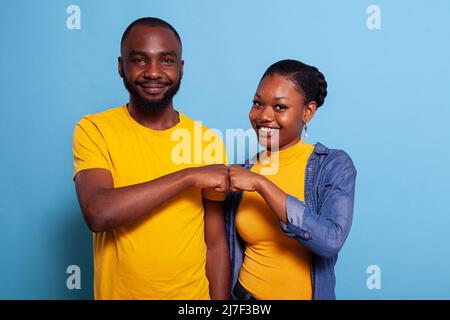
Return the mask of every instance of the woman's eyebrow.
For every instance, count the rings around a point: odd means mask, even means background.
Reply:
[[[280,96],[282,97],[274,97],[275,100],[281,100],[285,99],[286,100],[290,100],[284,96]],[[255,93],[255,97],[259,98],[260,100],[261,98],[261,96],[257,93]]]

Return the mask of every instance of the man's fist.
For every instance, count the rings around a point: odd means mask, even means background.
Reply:
[[[228,191],[228,167],[222,164],[217,164],[213,165],[209,165],[201,167],[192,168],[193,172],[194,186],[202,189],[205,188],[211,188],[218,192],[224,192]]]

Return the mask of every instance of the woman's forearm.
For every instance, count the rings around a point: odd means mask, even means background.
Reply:
[[[258,175],[256,186],[256,190],[264,199],[269,206],[282,222],[287,223],[286,206],[286,202],[287,194],[267,178],[261,175]]]

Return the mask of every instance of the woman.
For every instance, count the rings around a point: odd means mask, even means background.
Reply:
[[[248,162],[244,167],[235,166],[229,167],[230,190],[227,213],[227,229],[232,267],[232,299],[335,299],[335,282],[334,267],[338,254],[349,232],[352,219],[356,170],[349,156],[342,150],[330,149],[319,143],[312,145],[301,140],[302,131],[307,131],[307,124],[324,101],[327,94],[327,84],[323,75],[318,69],[295,60],[282,60],[269,67],[260,80],[249,116],[252,126],[257,134],[259,143],[267,148],[267,153],[260,153],[252,167]]]

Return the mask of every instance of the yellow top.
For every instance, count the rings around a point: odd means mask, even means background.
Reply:
[[[285,235],[279,225],[277,216],[270,208],[260,194],[256,192],[245,192],[242,199],[236,218],[237,231],[246,243],[245,256],[240,273],[239,280],[243,287],[257,299],[303,299],[308,300],[312,299],[312,287],[310,269],[311,253],[297,241]],[[279,168],[277,174],[265,176],[285,192],[303,201],[304,197],[304,185],[306,165],[309,157],[315,147],[300,140],[300,142],[286,149],[279,151]],[[260,173],[263,166],[258,160],[250,171]],[[273,152],[271,156],[276,156]]]
[[[162,205],[156,208],[137,221],[106,232],[94,233],[94,294],[96,299],[210,299],[209,284],[206,274],[206,247],[204,239],[204,210],[202,204],[202,190],[193,187],[187,189]],[[179,122],[174,126],[166,130],[153,130],[141,125],[131,117],[126,106],[122,106],[93,115],[87,115],[76,125],[73,138],[74,170],[73,178],[81,170],[96,168],[104,168],[111,172],[114,182],[114,187],[119,187],[142,183],[185,168],[216,163],[226,163],[225,148],[220,138],[204,126],[179,112]],[[212,190],[203,190],[203,197],[213,200],[224,200],[225,194],[217,193]]]

